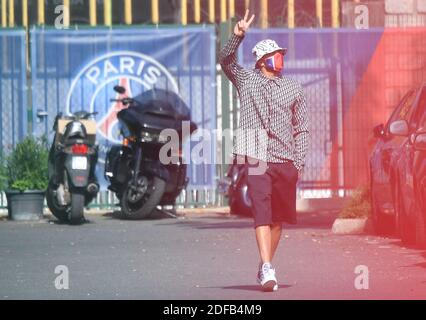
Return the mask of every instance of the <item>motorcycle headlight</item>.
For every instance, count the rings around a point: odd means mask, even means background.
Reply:
[[[164,134],[160,134],[158,137],[158,142],[161,143],[166,143],[170,141],[171,137],[168,135]]]
[[[143,142],[157,142],[158,140],[158,135],[156,134],[145,131],[142,131],[141,134],[141,138]]]
[[[143,142],[147,142],[164,143],[168,142],[170,139],[170,137],[168,135],[155,133],[144,131],[141,132],[141,137]]]

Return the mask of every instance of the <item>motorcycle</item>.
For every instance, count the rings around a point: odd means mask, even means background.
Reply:
[[[190,120],[190,110],[176,93],[160,89],[154,89],[145,92],[133,98],[111,99],[113,101],[122,103],[125,108],[118,112],[117,116],[123,141],[122,145],[115,145],[111,147],[106,156],[105,171],[105,177],[110,183],[108,189],[116,193],[120,203],[122,217],[126,219],[145,219],[150,217],[156,207],[168,205],[174,206],[177,198],[183,189],[187,186],[188,180],[186,176],[187,166],[183,160],[183,141],[197,129],[197,125]],[[161,148],[169,142],[169,138],[160,133],[165,129],[171,129],[179,135],[178,148],[171,149],[169,153],[176,160],[171,163],[163,163],[160,158]],[[114,90],[121,95],[125,95],[126,89],[115,85]],[[184,121],[189,125],[189,130],[184,130]]]
[[[69,116],[65,116],[60,113],[55,118],[53,129],[55,133],[54,139],[49,152],[49,161],[48,165],[49,177],[49,182],[46,194],[47,204],[53,215],[59,220],[63,222],[68,222],[72,224],[79,224],[84,222],[84,207],[88,205],[96,196],[99,190],[99,185],[96,178],[95,171],[98,158],[98,147],[96,144],[96,122],[92,117],[97,113],[89,113],[85,111],[80,111]]]

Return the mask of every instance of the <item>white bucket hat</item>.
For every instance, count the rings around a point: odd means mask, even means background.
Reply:
[[[287,48],[283,48],[279,47],[277,43],[274,40],[268,39],[259,42],[253,47],[252,52],[256,59],[256,63],[260,61],[265,55],[278,51],[282,51],[283,55],[285,55],[287,51]]]

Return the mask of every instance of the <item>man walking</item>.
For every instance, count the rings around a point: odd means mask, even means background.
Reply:
[[[236,52],[245,35],[254,19],[254,15],[249,19],[249,11],[247,10],[244,18],[237,23],[234,29],[234,33],[220,53],[220,63],[224,72],[237,89],[240,101],[240,120],[233,152],[239,162],[242,158],[247,168],[248,192],[252,202],[256,238],[261,261],[258,271],[257,278],[264,291],[277,291],[278,284],[272,263],[281,235],[283,222],[296,224],[296,186],[299,174],[303,168],[309,140],[308,117],[305,97],[301,85],[294,80],[281,75],[284,65],[284,59],[287,49],[279,47],[274,40],[262,40],[252,50],[256,62],[254,71],[245,69],[237,63]],[[260,174],[254,168],[265,168]]]

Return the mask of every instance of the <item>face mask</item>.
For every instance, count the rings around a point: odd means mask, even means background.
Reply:
[[[265,59],[265,67],[268,71],[277,72],[281,72],[284,66],[284,61],[283,56],[284,55],[279,52],[276,52],[274,55],[269,57]]]

